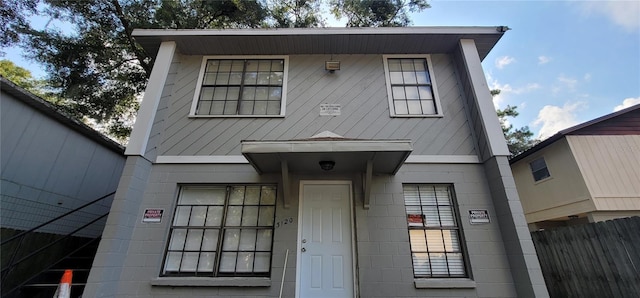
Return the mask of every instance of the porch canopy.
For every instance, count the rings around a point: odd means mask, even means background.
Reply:
[[[241,150],[243,155],[255,169],[259,173],[282,173],[283,186],[285,190],[285,204],[287,204],[287,191],[289,188],[289,173],[319,174],[342,173],[364,173],[363,185],[365,209],[368,206],[372,175],[377,174],[395,175],[412,151],[411,140],[380,140],[350,139],[328,132],[324,132],[307,139],[280,141],[242,141]],[[320,162],[334,162],[333,168],[329,170],[321,168]]]

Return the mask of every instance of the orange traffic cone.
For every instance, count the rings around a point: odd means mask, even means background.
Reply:
[[[70,298],[71,285],[72,281],[72,274],[73,276],[72,270],[65,270],[65,271],[62,277],[59,285],[53,297],[54,298]]]

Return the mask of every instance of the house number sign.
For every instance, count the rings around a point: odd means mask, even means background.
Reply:
[[[287,218],[286,218],[277,222],[275,222],[275,228],[279,228],[285,225],[289,224],[293,224],[293,218],[291,217]]]
[[[488,210],[484,209],[477,209],[473,210],[469,210],[469,219],[471,224],[485,224],[490,223],[490,219],[489,217]]]

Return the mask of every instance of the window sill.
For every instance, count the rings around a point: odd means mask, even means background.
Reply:
[[[534,185],[535,185],[548,181],[553,179],[553,177],[551,176],[547,177],[546,177],[542,179],[535,181],[534,180]]]
[[[416,288],[459,288],[457,289],[464,288],[475,288],[477,284],[473,280],[464,278],[466,279],[414,279],[414,283]]]
[[[390,117],[395,118],[442,118],[445,116],[441,114],[417,115],[400,115],[392,114],[394,115],[390,115]]]
[[[283,118],[286,116],[284,115],[189,115],[188,118]]]
[[[224,286],[237,287],[271,287],[271,282],[270,278],[262,277],[187,277],[159,277],[154,279],[150,282],[152,286],[169,286],[174,287],[178,286],[193,287],[220,287]]]

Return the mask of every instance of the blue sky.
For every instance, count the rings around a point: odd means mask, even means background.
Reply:
[[[506,25],[513,29],[506,33],[482,63],[490,88],[502,89],[502,94],[494,99],[494,104],[502,109],[507,105],[518,106],[520,116],[510,121],[515,127],[529,126],[538,138],[546,138],[560,130],[612,112],[621,105],[640,104],[640,1],[433,1],[431,8],[413,16],[414,26],[471,26]]]
[[[431,0],[432,8],[412,16],[414,26],[508,26],[513,29],[506,33],[482,63],[491,89],[502,89],[502,94],[493,99],[496,107],[503,108],[507,105],[518,106],[519,116],[509,121],[516,127],[529,126],[538,138],[546,138],[560,130],[612,112],[617,108],[640,103],[640,1],[455,1]],[[24,60],[19,49],[6,49],[7,56],[2,57],[30,70],[37,77],[43,77],[46,72],[37,64]]]

